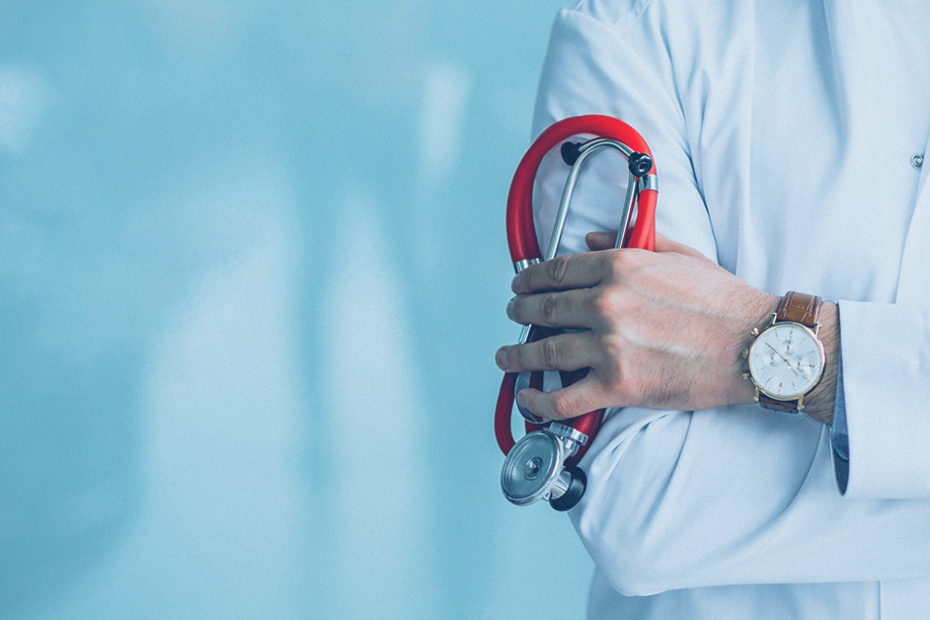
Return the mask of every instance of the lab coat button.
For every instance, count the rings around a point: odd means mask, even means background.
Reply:
[[[923,155],[918,154],[911,157],[911,165],[916,169],[921,169],[924,159]]]

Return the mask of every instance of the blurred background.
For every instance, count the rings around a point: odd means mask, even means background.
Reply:
[[[592,566],[566,518],[543,505],[513,508],[501,496],[491,415],[500,378],[492,354],[520,331],[503,316],[511,275],[503,225],[504,201],[512,172],[529,142],[534,94],[552,19],[562,0],[522,1],[363,0],[345,5],[283,0],[0,0],[0,617],[32,620],[136,618],[504,619],[582,618]]]

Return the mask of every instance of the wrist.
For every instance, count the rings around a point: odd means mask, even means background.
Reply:
[[[818,335],[824,348],[825,360],[823,375],[820,381],[805,399],[806,403],[804,413],[811,417],[828,425],[832,423],[836,394],[840,352],[840,330],[837,304],[830,302],[823,302],[820,313],[820,327]]]
[[[752,306],[746,308],[746,321],[740,330],[738,344],[734,347],[738,355],[733,359],[734,369],[734,381],[728,405],[740,405],[751,404],[757,401],[754,383],[749,378],[746,366],[746,355],[756,332],[762,330],[771,323],[772,318],[781,302],[781,296],[760,292],[760,295]]]

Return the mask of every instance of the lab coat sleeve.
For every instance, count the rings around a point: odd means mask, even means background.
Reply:
[[[654,63],[640,62],[636,52],[617,40],[618,33],[575,11],[563,10],[555,23],[541,81],[534,118],[534,134],[538,134],[558,119],[581,114],[603,114],[616,117],[630,125],[642,135],[655,156],[661,206],[656,213],[656,226],[660,233],[693,247],[712,260],[717,260],[715,240],[690,158],[684,115],[673,94],[667,93],[664,84],[671,80],[671,68],[667,62],[657,69]],[[614,231],[618,229],[620,208],[626,185],[626,166],[619,154],[606,150],[592,159],[580,176],[559,251],[559,255],[586,250],[584,235],[592,231]],[[538,199],[535,204],[538,235],[544,251],[549,242],[561,192],[568,169],[554,148],[540,166]],[[637,88],[624,88],[634,83]]]
[[[693,413],[628,408],[611,414],[581,464],[588,474],[588,489],[580,504],[570,514],[580,537],[603,577],[622,594],[645,595],[672,589],[718,585],[885,580],[930,575],[930,502],[846,498],[836,491],[828,427],[803,416],[779,414],[748,406]],[[688,147],[690,127],[683,115],[669,59],[655,54],[644,56],[628,34],[637,21],[640,3],[633,3],[625,27],[617,18],[609,24],[586,11],[562,10],[555,24],[537,103],[535,131],[565,116],[592,113],[615,115],[639,130],[654,151],[659,178],[658,231],[717,259],[714,237]],[[586,179],[587,193],[570,217],[561,253],[583,251],[585,231],[615,229],[614,212],[621,191],[608,163],[600,162]],[[542,239],[547,240],[564,174],[554,157],[542,169],[537,225]]]

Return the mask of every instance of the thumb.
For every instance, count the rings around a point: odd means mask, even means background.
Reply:
[[[698,251],[686,245],[675,242],[661,235],[656,234],[655,252],[671,252],[680,254],[691,257],[706,260],[710,260]]]
[[[656,234],[655,252],[670,252],[677,253],[699,259],[708,260],[706,256],[689,246],[675,242],[661,235]],[[615,247],[616,238],[617,232],[591,232],[586,235],[585,240],[590,250],[594,251],[612,249]]]
[[[617,232],[592,232],[587,234],[585,238],[586,243],[590,250],[595,251],[611,249],[615,247]]]

